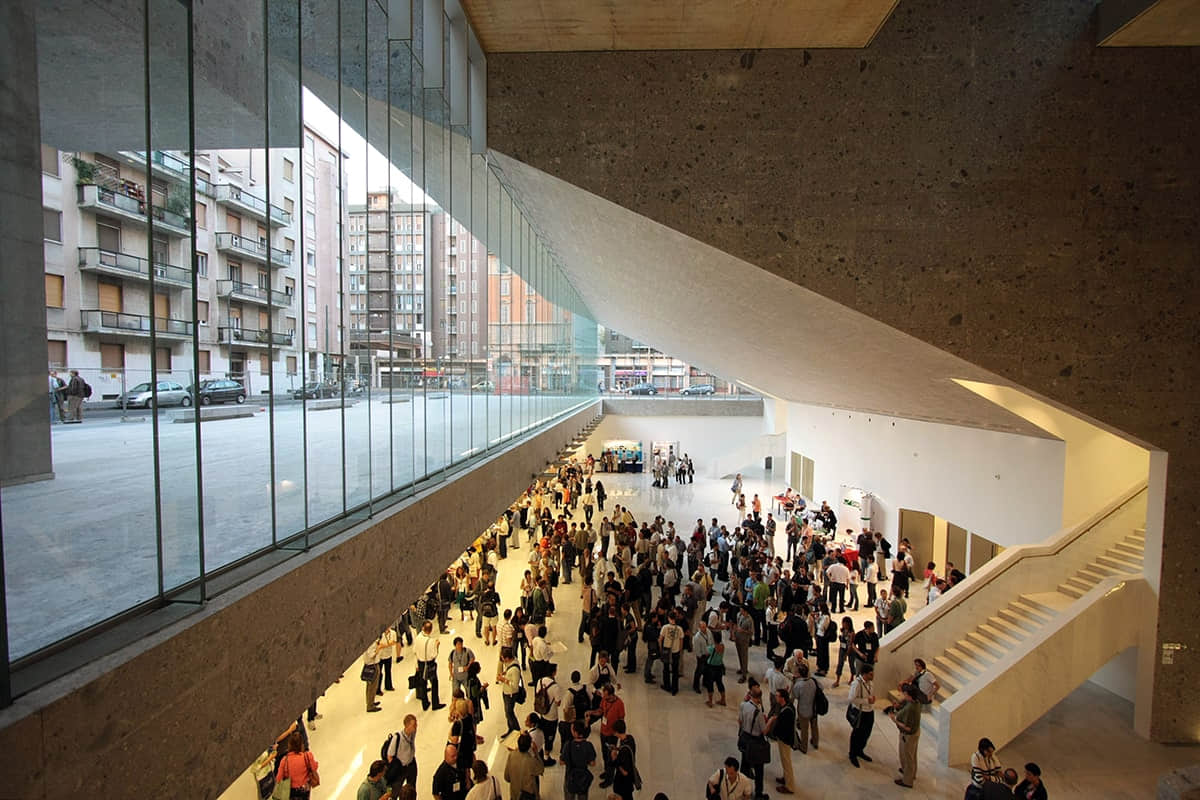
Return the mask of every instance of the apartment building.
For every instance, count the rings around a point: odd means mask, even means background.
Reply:
[[[488,256],[488,286],[490,335],[496,355],[488,373],[494,372],[499,390],[508,393],[524,393],[565,390],[574,385],[574,373],[578,366],[570,356],[573,339],[573,314],[549,301],[528,281],[494,256]]]
[[[444,378],[458,382],[474,383],[487,377],[489,282],[487,276],[487,247],[459,222],[444,211],[436,209],[431,216],[431,260],[433,325],[432,330],[432,355],[437,369]]]
[[[184,153],[152,150],[149,180],[144,152],[66,153],[42,146],[44,239],[49,366],[80,369],[94,390],[93,400],[113,400],[127,387],[150,380],[152,363],[159,380],[185,385],[214,377],[241,381],[250,396],[285,391],[301,379],[305,349],[309,374],[330,370],[322,351],[326,317],[316,311],[328,308],[335,327],[340,314],[338,239],[341,224],[337,150],[315,132],[306,131],[302,165],[296,151],[226,150],[195,153],[195,241],[193,246],[189,188],[190,165]],[[306,343],[299,340],[302,288],[310,291],[304,296]],[[340,351],[340,328],[329,335],[333,352]],[[296,245],[303,229],[305,246],[301,255]],[[153,221],[151,236],[147,234],[147,209]],[[193,298],[192,253],[196,278]]]
[[[432,287],[427,270],[430,263],[429,214],[422,206],[404,203],[384,192],[368,192],[366,205],[351,205],[348,209],[348,287],[349,351],[356,363],[354,370],[359,380],[369,380],[373,386],[415,386],[423,371],[422,363],[429,351],[427,316]]]
[[[281,312],[294,304],[285,282],[294,279],[295,219],[286,206],[295,204],[296,163],[282,154],[272,154],[272,182],[279,186],[270,205],[265,198],[266,162],[262,152],[231,151],[196,153],[195,245],[192,241],[187,162],[180,154],[153,150],[149,183],[144,152],[66,153],[43,147],[44,234],[49,365],[82,369],[101,399],[114,399],[126,384],[149,380],[152,362],[160,379],[184,384],[211,377],[230,377],[245,384],[249,394],[268,389],[272,363],[294,346]],[[193,299],[192,258],[195,252],[196,289]],[[153,219],[152,236],[147,236],[147,209]]]
[[[346,273],[343,269],[341,238],[343,227],[348,224],[346,208],[342,201],[345,178],[344,159],[340,159],[337,146],[312,128],[306,128],[302,153],[303,171],[303,215],[300,226],[304,247],[304,265],[296,277],[303,281],[303,341],[297,339],[295,346],[301,353],[286,356],[288,374],[294,376],[298,372],[295,361],[301,361],[304,367],[299,370],[309,381],[333,382],[343,378],[343,357],[349,350],[350,343],[346,334]],[[298,331],[294,317],[288,316],[289,330]]]

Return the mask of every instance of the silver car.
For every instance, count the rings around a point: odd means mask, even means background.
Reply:
[[[192,405],[192,398],[185,388],[178,383],[160,380],[157,384],[157,404],[161,406],[175,405],[188,406]],[[149,382],[145,382],[137,385],[118,397],[116,401],[117,407],[140,407],[149,408],[153,407],[156,401]]]

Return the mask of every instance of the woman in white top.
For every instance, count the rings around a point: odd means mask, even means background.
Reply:
[[[1002,768],[995,755],[995,745],[987,738],[982,738],[979,742],[977,751],[972,755],[970,765],[971,785],[982,790],[984,784],[988,782],[997,782],[1001,780]]]
[[[470,766],[474,784],[471,789],[467,792],[465,800],[504,800],[499,783],[495,777],[490,775],[485,761],[477,760]]]

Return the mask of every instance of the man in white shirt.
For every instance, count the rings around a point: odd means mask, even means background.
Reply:
[[[417,731],[417,720],[414,714],[407,714],[403,720],[403,730],[394,733],[389,739],[388,749],[384,752],[387,763],[385,779],[394,797],[400,788],[406,784],[416,787],[417,765],[415,750],[415,738]]]
[[[717,771],[708,781],[708,785],[720,793],[718,800],[751,800],[753,793],[752,780],[738,771],[739,761],[733,757],[728,757],[724,763],[724,768]]]
[[[875,608],[877,621],[876,628],[882,635],[887,630],[886,625],[887,620],[891,603],[887,589],[879,589],[878,596],[874,604]]]
[[[549,662],[545,674],[535,685],[535,698],[538,691],[544,691],[549,703],[548,707],[541,717],[540,727],[544,736],[545,742],[544,753],[546,766],[552,766],[557,762],[549,756],[553,750],[554,743],[557,732],[564,692],[563,687],[557,683],[557,665]]]
[[[530,641],[531,658],[530,665],[531,676],[535,685],[544,676],[550,674],[549,670],[552,651],[550,646],[546,639],[548,629],[544,624],[536,627],[534,636]]]
[[[440,642],[432,636],[432,621],[426,620],[414,641],[414,649],[417,660],[417,681],[416,694],[422,703],[423,709],[427,710],[431,707],[437,710],[445,707],[439,701],[439,691],[437,662]]]
[[[693,637],[693,650],[696,660],[693,682],[693,689],[696,694],[701,693],[701,682],[707,660],[708,650],[714,643],[713,635],[706,621],[702,618],[697,625],[697,630]]]
[[[829,599],[830,613],[842,614],[845,612],[845,595],[850,576],[849,569],[840,558],[829,566],[825,572],[828,581]]]
[[[659,638],[660,651],[664,666],[662,689],[674,695],[678,695],[680,664],[685,635],[683,628],[678,623],[678,609],[672,611],[667,623],[661,627]]]
[[[375,699],[380,690],[381,670],[380,661],[385,648],[381,637],[372,642],[365,653],[363,659],[364,668],[373,666],[373,680],[365,681],[366,701],[366,712],[377,712],[381,710],[379,702]]]

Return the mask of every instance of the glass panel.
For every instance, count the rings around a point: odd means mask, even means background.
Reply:
[[[271,373],[263,374],[261,355],[269,353],[273,338],[269,306],[257,292],[257,268],[281,269],[282,263],[268,264],[277,255],[282,257],[281,238],[258,228],[259,217],[265,213],[269,184],[266,170],[280,171],[278,160],[269,164],[267,112],[274,86],[268,83],[264,54],[245,62],[246,103],[232,133],[214,120],[228,114],[228,98],[214,91],[196,98],[196,118],[207,121],[196,133],[198,162],[207,160],[218,201],[211,235],[196,244],[209,253],[209,275],[198,284],[199,297],[210,300],[210,324],[199,333],[201,344],[211,350],[210,374],[198,376],[197,402],[206,416],[250,415],[236,419],[204,420],[201,425],[205,567],[211,571],[273,544],[270,414],[258,411],[270,403]],[[205,4],[194,11],[197,42],[216,42],[226,37],[227,16],[222,9]],[[243,35],[253,40],[266,41],[263,13],[247,13]]]
[[[195,384],[195,337],[172,335],[177,320],[187,322],[190,334],[195,332],[193,302],[200,288],[193,280],[191,236],[158,233],[158,220],[154,220],[155,231],[148,261],[147,278],[155,298],[154,346],[159,354],[153,370],[158,391],[147,400],[155,407],[152,430],[157,442],[156,462],[159,485],[163,586],[170,589],[201,577],[197,470],[197,424],[174,424],[175,418],[186,419],[177,409],[192,405],[194,394],[187,389]],[[156,39],[150,49],[150,104],[151,138],[148,163],[151,181],[168,185],[165,200],[168,212],[191,219],[194,196],[190,152],[194,149],[188,127],[188,73],[187,46],[189,22],[187,8],[178,4],[148,4],[150,28]]]
[[[53,477],[2,488],[3,534],[9,656],[21,657],[159,594],[153,431],[150,424],[120,425],[123,413],[116,402],[127,388],[151,381],[151,294],[146,270],[135,275],[109,269],[91,256],[98,243],[98,224],[106,215],[119,218],[125,231],[127,263],[148,263],[149,245],[145,222],[151,210],[144,159],[117,160],[121,151],[146,151],[146,98],[140,90],[121,93],[127,104],[104,130],[82,124],[61,164],[61,181],[45,180],[41,205],[62,208],[59,243],[45,245],[47,272],[65,275],[64,309],[47,310],[47,322],[60,329],[54,337],[65,341],[66,362],[55,370],[66,388],[78,372],[72,397],[46,395]],[[111,72],[93,78],[104,90],[146,85],[141,47],[129,57],[114,61]],[[40,100],[44,110],[53,104],[69,75],[44,72]],[[99,311],[102,278],[111,278],[118,313]],[[145,19],[140,15],[124,21],[129,41],[143,42]],[[56,149],[67,145],[49,138],[54,132],[43,130],[43,144]],[[79,397],[80,380],[92,388],[91,398]],[[74,420],[76,408],[81,424],[60,424],[66,412]],[[97,160],[106,158],[119,168],[106,172]],[[123,414],[145,422],[148,413],[138,410]]]
[[[485,156],[471,156],[467,129],[449,126],[449,89],[424,89],[421,56],[424,3],[414,3],[414,40],[387,42],[386,4],[368,0],[339,0],[334,14],[323,0],[262,0],[245,8],[231,37],[225,4],[152,3],[127,19],[96,96],[104,126],[77,125],[43,136],[45,150],[58,158],[60,179],[46,179],[40,207],[54,210],[54,237],[46,243],[46,273],[61,280],[61,301],[47,309],[52,367],[77,370],[94,391],[83,406],[83,423],[48,428],[54,478],[2,489],[11,653],[18,658],[170,590],[169,599],[194,599],[178,591],[245,557],[279,546],[304,547],[314,527],[464,462],[537,426],[585,396],[594,397],[596,326]],[[73,77],[48,62],[41,98],[47,126],[62,125],[64,92],[52,91]],[[153,37],[148,63],[142,47],[147,20]],[[47,390],[47,418],[62,414]],[[225,81],[228,64],[236,63],[239,81]]]

